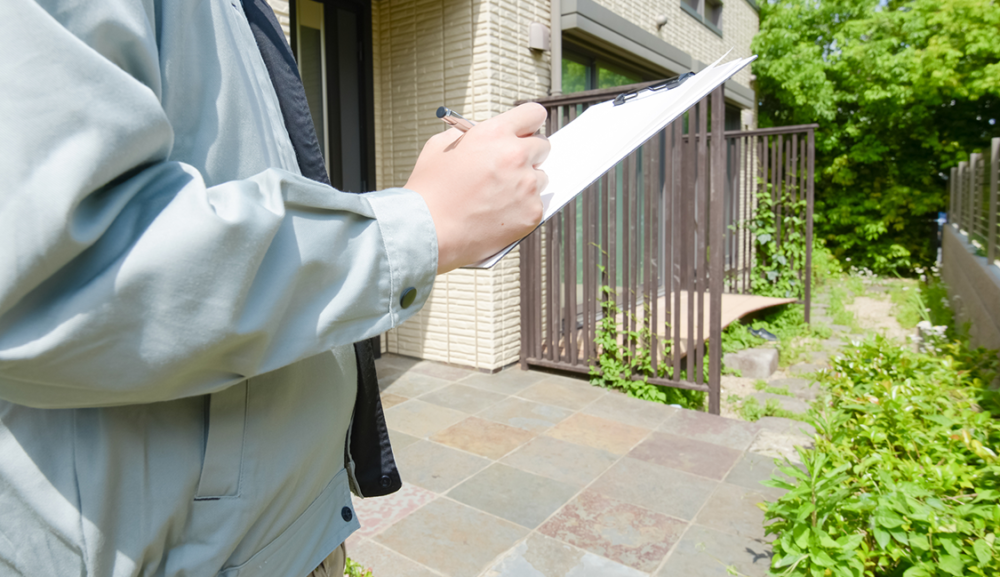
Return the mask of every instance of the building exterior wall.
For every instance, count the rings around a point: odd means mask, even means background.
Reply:
[[[549,89],[549,53],[535,53],[527,48],[527,29],[532,21],[549,22],[549,3],[538,0],[519,2],[496,0],[383,0],[373,3],[373,39],[375,90],[377,175],[379,188],[404,185],[424,142],[444,127],[433,113],[439,105],[446,105],[479,122],[510,109],[516,101],[544,97]],[[518,251],[513,251],[493,269],[484,271],[458,270],[439,277],[424,309],[401,327],[388,332],[383,339],[388,352],[491,370],[495,370],[518,361],[520,331]]]
[[[550,23],[549,0],[376,0],[372,2],[372,25],[376,166],[378,188],[404,186],[424,142],[445,127],[433,114],[439,105],[448,106],[479,122],[510,109],[516,101],[546,97],[550,88],[550,53],[527,49],[529,23]],[[424,308],[406,324],[383,335],[383,351],[493,371],[518,361],[520,340],[519,252],[514,250],[493,269],[485,271],[461,270],[439,276]],[[714,61],[733,48],[733,56],[749,56],[750,41],[758,28],[757,13],[746,0],[727,0],[722,17],[723,38],[683,11],[678,0],[596,0],[599,4],[691,55],[703,64]],[[290,24],[288,0],[268,0],[288,37]],[[743,127],[756,128],[756,110],[743,110]],[[734,77],[738,83],[751,88],[749,69]],[[669,22],[657,31],[655,20],[665,14]]]
[[[704,64],[712,63],[732,48],[731,57],[747,57],[751,55],[750,44],[759,27],[758,11],[746,0],[727,0],[724,5],[722,19],[722,38],[681,8],[681,0],[661,0],[653,2],[646,0],[594,0],[599,4],[652,34],[686,52]],[[746,87],[751,88],[750,69],[745,68],[734,76],[735,81]],[[657,30],[656,22],[662,16],[667,16],[667,23]]]

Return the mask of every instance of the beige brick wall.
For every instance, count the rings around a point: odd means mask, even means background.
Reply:
[[[526,2],[458,0],[383,0],[373,3],[373,29],[376,129],[377,174],[379,187],[403,186],[426,139],[443,129],[433,113],[443,103],[478,122],[510,109],[517,100],[546,96],[549,86],[549,55],[532,53],[527,47],[527,29],[531,21],[548,22],[548,3],[536,0]],[[389,332],[384,339],[389,352],[492,370],[517,362],[519,345],[519,259],[516,250],[490,271],[459,270],[439,277],[424,309],[404,325]]]
[[[707,64],[721,57],[732,47],[732,57],[746,57],[750,55],[750,44],[759,27],[758,13],[744,0],[726,0],[723,10],[721,37],[681,9],[681,0],[594,0],[599,4]],[[751,87],[749,67],[734,76],[737,82],[747,87]],[[657,31],[655,22],[663,14],[669,19],[666,25]]]
[[[273,10],[284,32],[286,39],[290,41],[290,21],[289,2],[286,0],[266,0]]]

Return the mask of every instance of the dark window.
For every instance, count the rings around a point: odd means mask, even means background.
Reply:
[[[722,0],[681,0],[681,6],[682,10],[701,22],[707,27],[720,36],[722,36],[722,20],[723,4]]]
[[[596,57],[593,57],[564,48],[562,66],[562,92],[566,94],[601,88],[609,88],[642,82],[644,78],[641,74]]]

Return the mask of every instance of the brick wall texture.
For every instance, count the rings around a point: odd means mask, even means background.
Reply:
[[[544,97],[549,89],[549,54],[534,53],[527,48],[527,26],[533,21],[549,21],[549,4],[539,1],[409,0],[383,0],[373,3],[373,27],[377,160],[377,176],[380,187],[403,186],[424,142],[444,126],[433,114],[439,105],[448,105],[474,121],[482,121],[511,108],[517,100]],[[384,337],[388,352],[493,370],[517,361],[519,346],[519,259],[516,250],[490,271],[459,270],[439,277],[424,309],[413,318]]]
[[[654,35],[684,51],[706,64],[713,62],[732,48],[732,57],[746,57],[751,55],[750,44],[759,27],[758,12],[745,0],[727,0],[724,4],[722,19],[722,38],[681,8],[681,0],[594,0],[599,4]],[[746,87],[751,85],[749,68],[745,68],[734,77],[736,81]],[[656,20],[664,14],[668,19],[667,24],[657,31]]]

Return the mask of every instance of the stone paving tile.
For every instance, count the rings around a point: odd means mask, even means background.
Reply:
[[[673,434],[726,447],[740,451],[744,450],[751,444],[759,429],[755,424],[692,410],[679,410],[674,416],[659,427],[659,431]]]
[[[740,451],[667,433],[653,432],[650,436],[629,453],[628,456],[671,468],[718,480],[722,480],[741,455]]]
[[[416,373],[449,381],[455,381],[469,376],[478,372],[474,369],[462,368],[431,361],[421,361],[414,365],[409,370],[410,373]]]
[[[801,458],[796,450],[796,446],[813,447],[813,439],[803,433],[780,433],[765,429],[761,431],[748,449],[748,451],[776,458],[786,458],[793,463],[801,463]]]
[[[451,490],[448,494],[450,498],[530,529],[535,528],[574,496],[579,489],[575,486],[563,483],[502,464],[496,463]]]
[[[404,483],[412,483],[436,492],[442,493],[489,465],[489,460],[466,453],[429,441],[421,440],[396,453],[396,461]]]
[[[651,429],[655,429],[681,410],[671,406],[635,399],[616,391],[609,391],[582,410],[583,413],[635,426]]]
[[[762,417],[756,422],[762,431],[806,437],[812,437],[816,435],[816,430],[814,426],[808,423],[794,419],[778,417]]]
[[[590,483],[613,464],[619,457],[609,452],[545,436],[540,436],[503,458],[501,462],[523,470],[576,486],[582,487]]]
[[[397,452],[420,440],[420,439],[402,432],[389,429],[389,435],[393,451]]]
[[[375,360],[376,368],[385,367],[391,367],[405,371],[424,361],[419,359],[392,354],[384,354],[379,358]]]
[[[649,430],[581,413],[577,413],[548,430],[545,435],[621,455],[626,453],[650,434]]]
[[[386,392],[381,394],[380,398],[383,410],[387,410],[392,407],[402,403],[408,400],[407,398],[402,396],[391,393]]]
[[[487,374],[479,373],[471,375],[459,381],[461,384],[478,388],[505,395],[515,394],[536,383],[547,378],[548,374],[529,371],[522,371],[516,367],[493,374]]]
[[[637,459],[624,457],[587,489],[617,500],[639,506],[683,520],[692,520],[712,494],[718,482],[698,476]]]
[[[477,413],[504,399],[504,395],[458,384],[452,384],[421,396],[420,400],[471,414]]]
[[[373,540],[383,545],[449,577],[475,577],[498,556],[529,534],[528,530],[513,523],[500,519],[446,498],[438,498],[376,536]],[[387,577],[394,575],[388,572]]]
[[[404,483],[400,490],[387,496],[354,500],[354,506],[362,528],[355,533],[360,537],[369,537],[386,528],[436,498],[437,494],[412,484]]]
[[[534,433],[475,417],[470,417],[458,423],[437,433],[432,438],[437,442],[466,451],[494,459],[499,459],[519,446],[525,443],[534,437]]]
[[[353,561],[361,564],[372,571],[373,575],[397,577],[441,577],[442,574],[431,570],[379,544],[367,539],[348,539],[347,554]]]
[[[377,380],[379,384],[380,390],[383,390],[393,383],[406,373],[405,371],[391,366],[385,365],[381,367],[376,367]]]
[[[634,505],[621,502],[590,491],[586,491],[565,506],[539,528],[539,532],[638,570],[649,573],[655,569],[679,539],[687,523]]]
[[[765,535],[764,522],[764,512],[755,505],[768,499],[761,492],[727,483],[721,483],[696,517],[695,523],[733,535],[754,539],[764,539]]]
[[[740,459],[726,477],[725,482],[758,492],[766,496],[770,500],[775,500],[786,492],[781,489],[764,486],[761,482],[770,479],[774,473],[789,481],[789,477],[778,470],[773,457],[747,452]]]
[[[467,417],[465,413],[414,399],[393,407],[385,411],[385,419],[388,427],[420,438],[425,437],[450,426]]]
[[[538,533],[532,533],[527,540],[516,545],[486,572],[482,577],[646,577],[647,574],[561,542]]]
[[[416,373],[411,372],[407,372],[394,381],[389,387],[385,389],[385,393],[390,393],[408,398],[414,398],[424,394],[441,388],[451,383],[446,380]]]
[[[602,389],[592,386],[586,381],[554,376],[549,377],[521,391],[518,396],[535,402],[560,406],[574,410],[579,410],[586,406],[605,393]]]
[[[545,431],[571,415],[574,411],[561,407],[537,403],[514,397],[508,397],[478,414],[479,417],[514,427],[538,433]]]
[[[697,525],[692,525],[672,552],[655,577],[728,577],[733,574],[728,571],[727,567],[732,566],[742,575],[748,577],[766,577],[770,568],[772,553],[770,546],[757,540],[738,537]]]

